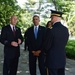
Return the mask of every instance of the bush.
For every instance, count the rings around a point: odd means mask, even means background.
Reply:
[[[69,40],[66,46],[66,55],[68,58],[75,59],[75,40]]]

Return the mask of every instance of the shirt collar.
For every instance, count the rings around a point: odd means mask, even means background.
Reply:
[[[39,26],[40,25],[35,26],[34,24],[34,30],[36,26],[38,30]]]
[[[15,26],[11,24],[10,25],[10,26],[13,31],[13,26],[15,29]]]

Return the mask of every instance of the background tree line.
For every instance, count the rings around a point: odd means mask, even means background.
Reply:
[[[75,9],[74,11],[75,5],[75,0],[61,0],[63,1],[59,0],[37,0],[39,1],[33,0],[29,0],[25,3],[23,8],[21,8],[18,4],[17,0],[0,0],[0,29],[4,26],[8,24],[9,24],[10,20],[9,20],[11,15],[15,15],[14,14],[18,16],[19,20],[17,25],[21,28],[23,33],[24,33],[26,29],[32,25],[32,18],[33,14],[39,14],[41,18],[41,20],[40,24],[44,26],[46,25],[47,21],[51,20],[50,19],[50,9],[53,9],[58,10],[64,12],[63,19],[64,20],[63,23],[65,23],[69,29],[71,36],[75,36]]]

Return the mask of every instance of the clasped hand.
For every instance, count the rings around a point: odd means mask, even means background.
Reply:
[[[18,38],[18,43],[14,41],[11,42],[11,44],[12,46],[17,47],[21,42],[20,38],[19,40]]]
[[[39,56],[41,52],[41,50],[36,50],[38,51],[32,51],[33,55],[35,56]]]

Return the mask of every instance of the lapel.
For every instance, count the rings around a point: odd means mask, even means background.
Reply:
[[[10,26],[11,25],[8,25],[8,29],[11,34],[13,34],[13,32]]]
[[[40,36],[41,32],[41,26],[39,26],[38,31],[37,38]]]
[[[34,26],[33,26],[30,33],[32,33],[32,38],[36,39],[35,37],[34,30]],[[38,29],[37,37],[38,39],[40,27],[40,25]]]
[[[10,33],[12,37],[13,36],[14,36],[13,32],[9,24],[9,28],[8,26],[9,30]],[[15,25],[15,33],[17,36],[18,30],[18,29]]]
[[[18,29],[15,25],[15,33],[17,36],[18,32]]]
[[[34,25],[31,29],[30,33],[31,33],[33,38],[35,39],[34,29]],[[37,39],[40,37],[41,33],[41,26],[39,26],[38,30]]]
[[[34,28],[34,26],[32,26],[30,31],[30,35],[33,36],[31,37],[35,39]]]
[[[40,39],[42,34],[42,27],[40,25],[38,29],[37,39]]]
[[[7,31],[7,36],[11,38],[12,40],[14,37],[13,32],[10,26],[11,25],[7,25],[7,29],[6,33]]]

